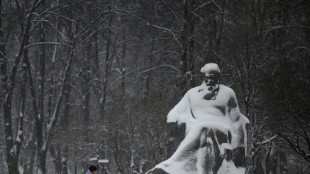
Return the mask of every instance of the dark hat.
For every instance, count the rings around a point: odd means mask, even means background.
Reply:
[[[97,167],[92,165],[89,167],[89,169],[92,173],[93,172],[97,170]]]

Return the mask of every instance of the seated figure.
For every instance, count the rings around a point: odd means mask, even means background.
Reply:
[[[245,125],[250,121],[240,113],[235,93],[232,89],[219,83],[220,77],[220,70],[217,64],[213,63],[209,63],[201,68],[201,72],[205,74],[203,82],[200,86],[190,89],[181,100],[168,114],[167,119],[167,123],[176,122],[179,124],[185,123],[186,127],[185,137],[173,155],[167,160],[159,164],[147,173],[152,174],[162,173],[177,174],[204,174],[215,173],[222,174],[236,173],[240,174],[245,173],[246,137],[246,132]]]

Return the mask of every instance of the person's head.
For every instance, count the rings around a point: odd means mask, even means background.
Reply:
[[[205,74],[204,81],[207,86],[214,86],[219,83],[220,77],[220,70],[217,64],[213,63],[207,63],[209,64],[205,64],[201,69],[201,72]]]
[[[91,174],[97,174],[97,167],[92,165],[89,167],[89,171],[93,173]]]

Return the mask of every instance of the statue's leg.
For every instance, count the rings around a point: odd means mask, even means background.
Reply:
[[[233,150],[234,155],[233,156],[233,160],[235,164],[236,167],[244,167],[246,166],[245,151],[245,147],[237,147],[237,148]]]
[[[220,156],[219,144],[218,144],[216,139],[215,136],[216,136],[214,132],[211,129],[211,138],[213,142],[214,149],[215,163],[212,170],[213,170],[213,173],[216,174],[221,165],[223,161],[223,157]]]
[[[245,167],[246,165],[245,151],[246,146],[245,142],[246,144],[245,137],[245,133],[246,133],[243,128],[243,125],[240,125],[240,127],[238,129],[240,137],[239,142],[239,146],[233,150],[234,156],[233,155],[233,160],[235,164],[236,167]]]
[[[228,149],[225,149],[224,155],[221,155],[220,152],[219,146],[224,143],[230,143],[231,141],[231,136],[230,131],[227,136],[225,133],[218,131],[211,130],[211,138],[213,142],[214,149],[215,163],[212,170],[213,170],[213,173],[216,174],[221,166],[224,159],[228,160],[226,161],[232,160],[233,156],[233,154],[232,150]]]
[[[210,136],[211,132],[211,129],[205,128],[204,127],[201,131],[200,136],[200,146],[198,150],[197,151],[197,164],[200,164],[195,166],[197,166],[197,172],[200,173],[206,174],[212,172],[212,169],[214,165],[214,150],[213,143]]]
[[[170,135],[169,139],[167,143],[167,157],[171,157],[178,147],[180,143],[181,143],[185,136],[185,127],[186,127],[184,123],[178,126],[177,123],[169,123],[170,131]]]

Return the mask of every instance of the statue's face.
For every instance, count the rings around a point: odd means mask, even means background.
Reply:
[[[219,81],[218,75],[214,74],[208,74],[210,75],[206,75],[204,78],[204,82],[205,82],[207,86],[215,86]]]

